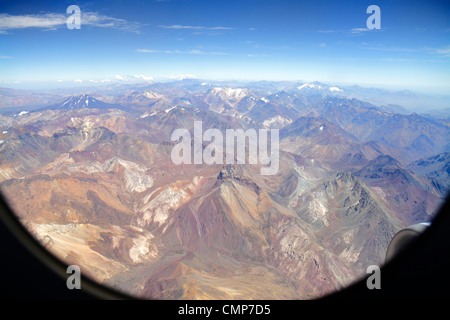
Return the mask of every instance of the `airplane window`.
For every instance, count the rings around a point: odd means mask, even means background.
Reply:
[[[70,268],[70,275],[81,274],[95,283],[128,296],[142,299],[199,300],[305,300],[321,298],[353,285],[390,261],[414,238],[432,228],[434,219],[444,204],[450,187],[450,86],[449,5],[444,2],[373,1],[191,1],[78,1],[74,3],[20,1],[2,3],[0,14],[0,189],[9,226],[14,218],[50,255]]]

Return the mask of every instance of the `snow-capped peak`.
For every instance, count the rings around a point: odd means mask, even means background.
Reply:
[[[324,90],[328,90],[332,92],[341,92],[344,90],[336,86],[331,86],[325,85],[318,83],[306,83],[296,88],[299,90],[306,89]]]
[[[215,95],[219,95],[222,97],[230,99],[241,99],[248,95],[248,90],[246,89],[240,88],[220,87],[216,87],[211,90],[211,93]]]
[[[54,106],[58,109],[78,110],[84,108],[95,108],[100,109],[111,108],[111,105],[108,104],[96,99],[85,93],[76,96],[72,96],[67,98],[61,104]]]
[[[163,96],[154,92],[150,91],[145,91],[143,95],[147,98],[150,99],[162,99],[163,97]]]
[[[317,89],[321,89],[324,87],[318,84],[311,83],[307,83],[305,84],[304,84],[298,87],[299,90],[301,90],[305,88]]]

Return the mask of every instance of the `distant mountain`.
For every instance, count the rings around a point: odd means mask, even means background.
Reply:
[[[404,107],[399,105],[391,104],[387,104],[389,105],[384,105],[379,107],[379,109],[385,112],[390,113],[394,113],[408,115],[412,113],[412,112],[408,110]]]
[[[38,92],[26,90],[22,90],[7,88],[0,88],[0,112],[3,113],[17,111],[17,108],[22,108],[26,110],[35,109],[43,105],[47,105],[50,103],[54,103],[60,98],[58,95],[45,92]]]
[[[97,281],[141,298],[186,299],[304,299],[315,298],[344,287],[364,276],[368,265],[382,265],[390,238],[403,227],[419,222],[430,221],[443,201],[449,181],[449,125],[415,114],[398,114],[401,108],[392,101],[380,108],[370,100],[355,99],[351,94],[362,89],[328,85],[320,82],[254,82],[249,85],[235,81],[209,82],[189,79],[175,82],[103,87],[91,94],[70,92],[37,113],[25,107],[0,115],[0,186],[9,203],[28,230],[47,248],[65,263],[81,265],[85,274]],[[278,172],[270,176],[261,175],[262,164],[217,163],[175,164],[170,157],[176,142],[170,140],[174,130],[184,128],[193,135],[194,121],[202,121],[202,130],[216,129],[223,133],[228,129],[279,129],[280,137]],[[210,144],[204,140],[203,148]]]
[[[348,152],[352,145],[359,143],[357,138],[352,135],[338,126],[322,118],[301,117],[296,120],[284,128],[280,130],[280,146],[281,150],[303,156],[322,161],[329,164],[333,163],[341,158]]]
[[[95,98],[87,94],[80,94],[82,95],[72,96],[67,98],[62,102],[48,107],[42,108],[43,110],[47,109],[54,110],[80,110],[84,108],[97,109],[115,109],[119,107],[118,105],[106,103]]]
[[[354,98],[360,100],[369,101],[373,104],[381,107],[386,111],[407,114],[413,112],[422,113],[435,108],[449,108],[448,96],[435,96],[417,93],[411,90],[403,90],[385,89],[370,87],[363,87],[356,85],[331,85],[315,81],[315,82],[302,83],[296,86],[292,91],[298,91],[305,95],[319,95],[323,97],[327,96],[334,97],[345,97],[350,99]]]
[[[345,90],[337,86],[332,86],[318,82],[313,82],[309,83],[304,83],[296,88],[304,94],[317,94],[326,95],[333,94],[340,95],[344,94]]]
[[[399,222],[394,219],[386,204],[372,188],[368,187],[359,177],[347,172],[334,174],[330,179],[319,184],[301,195],[294,209],[297,215],[307,224],[316,230],[315,235],[323,246],[328,248],[335,255],[355,266],[364,266],[372,261],[376,261],[384,258],[378,248],[387,246],[398,228]]]
[[[202,98],[204,102],[208,104],[209,109],[218,113],[230,115],[247,111],[247,110],[252,108],[255,103],[257,99],[256,95],[247,88],[216,87],[212,87],[206,92]]]
[[[194,121],[202,121],[203,131],[212,128],[218,129],[223,131],[230,128],[240,128],[245,129],[255,124],[246,117],[234,117],[227,115],[222,115],[212,111],[198,108],[189,108],[176,106],[161,110],[152,108],[140,116],[138,120],[141,124],[151,128],[152,138],[151,136],[152,141],[165,142],[170,141],[172,132],[177,129],[182,128],[188,129],[193,136],[193,131]]]
[[[370,187],[376,190],[384,190],[379,195],[382,199],[388,203],[388,208],[392,215],[404,225],[408,225],[431,220],[434,212],[439,209],[439,201],[440,195],[430,184],[416,176],[409,170],[405,168],[396,160],[390,156],[386,155],[382,155],[372,160],[364,167],[353,174],[360,178]]]
[[[247,113],[250,118],[258,122],[262,123],[270,120],[278,116],[284,119],[286,124],[291,122],[301,116],[301,113],[290,103],[284,103],[276,99],[272,99],[272,96],[267,98],[263,98],[257,101],[253,108]],[[274,98],[279,98],[274,95]]]
[[[336,141],[340,139],[346,143],[359,141],[355,137],[348,132],[344,130],[338,126],[322,118],[318,117],[313,118],[311,117],[300,117],[288,126],[282,129],[280,133],[280,137],[281,139],[288,136],[315,137],[321,139],[316,142],[322,144],[328,144],[332,141]]]
[[[418,175],[424,177],[431,179],[431,183],[445,196],[450,192],[450,152],[445,152],[440,154],[430,157],[418,160],[408,165],[408,169],[409,169]]]
[[[382,143],[394,150],[402,150],[402,154],[394,153],[403,163],[407,164],[424,156],[429,156],[445,151],[448,147],[449,143],[448,138],[450,134],[450,128],[442,124],[426,118],[414,113],[409,115],[396,114],[386,113],[369,103],[355,99],[329,98],[323,100],[317,108],[321,111],[321,116],[357,137],[361,141],[374,141]]]

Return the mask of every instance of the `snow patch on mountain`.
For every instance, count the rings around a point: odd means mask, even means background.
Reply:
[[[336,86],[332,86],[324,85],[317,83],[307,83],[297,87],[298,90],[307,89],[323,90],[327,90],[331,92],[341,92],[344,90]]]
[[[185,190],[176,188],[172,186],[168,186],[170,187],[165,188],[150,201],[142,210],[144,213],[142,219],[138,219],[138,224],[143,227],[151,222],[155,222],[159,225],[163,223],[168,219],[170,211],[178,207],[188,195]]]
[[[140,119],[148,117],[154,116],[158,113],[155,111],[154,111],[150,113],[146,112],[139,117]]]
[[[160,99],[164,98],[163,96],[154,92],[150,91],[145,91],[143,95],[147,98],[150,99]]]
[[[153,185],[153,180],[151,176],[147,175],[141,170],[136,170],[136,171],[125,168],[124,173],[125,182],[127,190],[131,192],[135,191],[138,192],[142,192],[152,187]]]
[[[276,128],[282,128],[292,123],[293,122],[291,119],[285,118],[279,115],[277,115],[269,119],[266,119],[263,123],[264,126],[269,129]]]
[[[150,241],[151,237],[140,235],[138,237],[133,239],[133,245],[131,249],[129,251],[129,255],[131,259],[132,259],[134,263],[139,263],[143,261],[149,257],[154,257],[156,256],[158,252],[156,248],[152,245]]]
[[[308,83],[304,84],[298,87],[297,89],[301,90],[305,88],[317,89],[321,89],[324,87],[322,86],[317,84],[311,83]]]
[[[243,98],[249,94],[248,90],[247,89],[239,88],[233,88],[225,87],[227,88],[220,87],[216,87],[211,90],[211,94],[218,95],[224,98],[238,100]]]
[[[165,110],[165,113],[168,113],[177,107],[175,106],[171,108]]]

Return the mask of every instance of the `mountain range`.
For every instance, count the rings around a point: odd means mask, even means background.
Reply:
[[[210,83],[193,80],[159,83],[52,96],[51,103],[30,108],[16,101],[0,117],[0,189],[26,228],[49,250],[67,263],[79,265],[83,273],[104,284],[142,298],[171,299],[312,299],[338,290],[363,277],[369,265],[382,265],[388,244],[398,230],[412,224],[432,220],[447,195],[449,187],[449,127],[443,119],[407,112],[394,101],[383,105],[346,95],[350,88],[319,83]],[[176,143],[170,139],[174,130],[184,128],[193,133],[195,121],[202,121],[203,130],[212,129],[279,129],[280,167],[274,176],[260,175],[261,164],[174,164],[171,160],[171,152]]]

